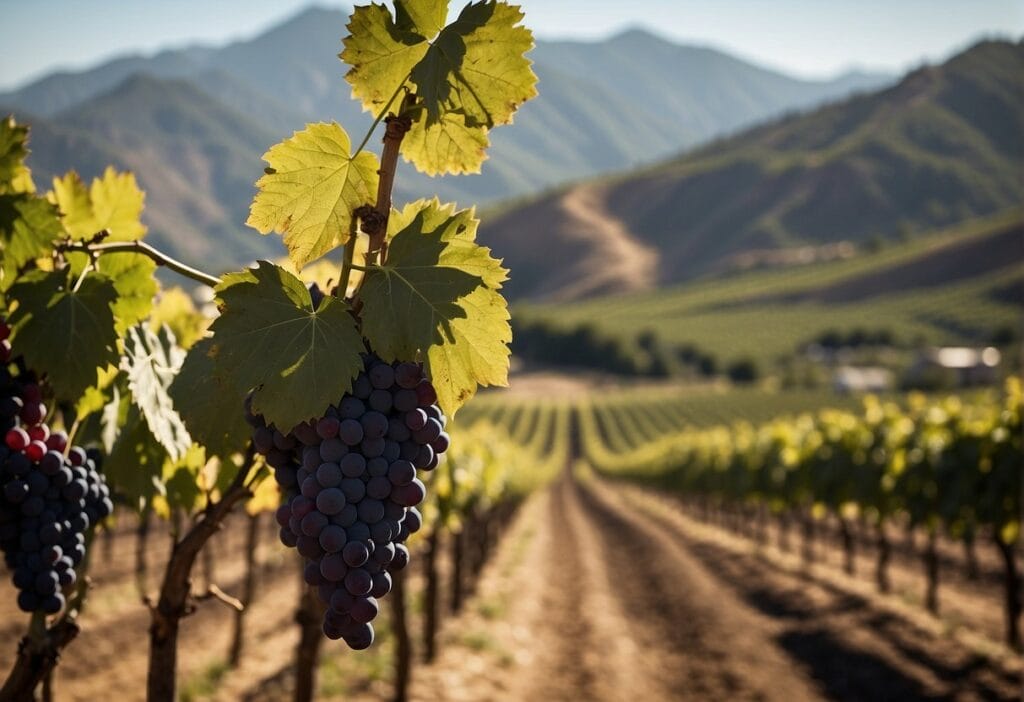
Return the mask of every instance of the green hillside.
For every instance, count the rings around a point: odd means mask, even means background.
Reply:
[[[575,281],[566,280],[563,262],[570,259],[581,271],[614,265],[599,237],[589,237],[567,203],[585,191],[592,210],[639,246],[657,254],[645,277],[653,284],[677,282],[737,266],[742,257],[777,249],[902,237],[1000,211],[1020,202],[1024,149],[1024,43],[982,42],[940,66],[918,69],[894,87],[773,123],[713,144],[653,168],[603,181],[583,183],[508,209],[485,221],[482,238],[502,254],[516,275],[510,286],[514,296],[564,300]],[[543,234],[545,247],[560,254],[536,258],[533,239],[523,242],[523,231]],[[634,282],[624,277],[603,291],[630,290]]]
[[[938,344],[986,344],[999,329],[1018,329],[1024,309],[1024,211],[1016,209],[848,259],[784,269],[754,271],[711,278],[651,292],[602,298],[566,305],[520,305],[515,312],[518,321],[544,320],[563,329],[589,324],[606,336],[632,340],[643,331],[651,330],[665,343],[678,346],[689,344],[715,356],[721,364],[752,356],[765,367],[830,330],[887,330],[899,345],[910,346],[923,342]]]

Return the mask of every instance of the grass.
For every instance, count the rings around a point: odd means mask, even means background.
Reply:
[[[589,323],[608,335],[630,338],[647,329],[654,330],[663,341],[675,345],[689,343],[715,355],[721,364],[749,355],[766,366],[829,329],[887,328],[904,344],[920,341],[933,344],[981,344],[999,327],[1018,327],[1022,305],[995,294],[1023,280],[1019,261],[1009,260],[1000,268],[944,285],[901,289],[848,302],[815,302],[814,292],[890,272],[898,284],[901,266],[938,254],[948,245],[970,242],[980,245],[1021,221],[1024,211],[1016,209],[852,258],[781,269],[759,270],[701,279],[684,285],[649,292],[595,299],[567,305],[520,306],[516,311],[523,319],[542,319],[566,327]]]
[[[187,678],[181,687],[180,694],[181,702],[193,702],[208,698],[214,694],[218,688],[223,677],[231,670],[227,662],[221,659],[216,659],[208,664],[200,671]]]

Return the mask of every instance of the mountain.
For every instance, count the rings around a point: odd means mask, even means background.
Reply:
[[[148,194],[146,213],[155,240],[189,261],[198,256],[212,266],[231,267],[280,250],[273,238],[256,237],[243,225],[265,149],[311,121],[336,120],[358,139],[371,124],[344,82],[344,66],[336,60],[348,16],[345,11],[312,7],[252,39],[217,48],[196,46],[145,56],[123,56],[86,71],[57,73],[0,96],[0,104],[34,124],[30,164],[43,180],[73,167],[89,178],[109,162],[136,171]],[[886,76],[841,77],[835,81],[806,82],[765,70],[710,49],[683,47],[634,29],[602,42],[540,42],[532,54],[540,81],[540,96],[517,113],[515,126],[494,131],[491,155],[480,176],[431,179],[405,167],[396,180],[396,201],[434,195],[465,204],[490,202],[536,193],[573,179],[646,164],[749,123],[848,94],[852,89],[885,81]]]
[[[275,239],[255,236],[244,225],[256,175],[262,170],[261,154],[277,135],[241,113],[218,102],[184,80],[134,76],[109,91],[47,119],[18,114],[32,125],[29,162],[40,185],[73,167],[86,179],[99,175],[107,163],[134,171],[146,195],[145,219],[152,231],[149,241],[175,256],[219,270],[283,251]]]
[[[650,168],[614,178],[580,183],[494,213],[484,221],[481,239],[503,255],[514,275],[508,289],[514,296],[566,301],[601,293],[645,289],[733,267],[743,260],[771,260],[765,252],[901,237],[1005,209],[1020,202],[1024,156],[1024,42],[985,41],[939,65],[916,70],[893,87],[771,123],[713,143]]]

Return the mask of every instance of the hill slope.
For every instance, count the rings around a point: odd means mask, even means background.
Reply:
[[[579,188],[597,192],[596,206],[642,247],[659,251],[658,265],[647,281],[620,277],[585,293],[633,290],[728,268],[738,252],[888,237],[944,226],[1019,203],[1024,145],[1024,43],[983,42],[939,66],[917,70],[894,87],[748,131],[647,170],[598,183],[583,183],[507,210],[485,221],[482,238],[505,256],[515,275],[509,288],[514,295],[543,299],[576,298],[575,276],[566,273],[562,261],[573,261],[572,268],[581,273],[606,266],[606,249],[581,242],[579,219],[567,205]],[[535,256],[540,237],[549,256]],[[536,237],[524,238],[522,232],[537,232]]]
[[[150,241],[173,255],[218,271],[262,257],[277,255],[281,250],[276,239],[259,237],[244,226],[255,177],[262,170],[261,153],[275,137],[268,129],[220,103],[185,81],[136,76],[106,93],[46,120],[19,114],[32,124],[29,162],[41,186],[48,186],[51,177],[74,167],[86,179],[99,174],[107,163],[134,171],[146,194],[144,219],[152,229]]]
[[[901,346],[917,343],[985,345],[1002,329],[1018,329],[1024,306],[1024,210],[1014,208],[1003,213],[842,260],[820,262],[794,268],[741,272],[652,291],[590,299],[571,304],[519,305],[515,313],[518,320],[546,320],[557,326],[591,325],[605,335],[630,341],[648,329],[670,345],[691,345],[714,356],[721,364],[752,356],[764,368],[829,330],[887,330]]]

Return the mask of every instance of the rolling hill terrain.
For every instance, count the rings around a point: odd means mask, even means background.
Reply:
[[[586,325],[607,337],[631,340],[649,330],[671,346],[693,345],[725,364],[750,356],[764,368],[831,330],[887,332],[897,344],[905,347],[921,343],[985,345],[992,342],[998,330],[1019,330],[1024,304],[1024,211],[1018,207],[1004,212],[846,258],[784,268],[741,271],[651,291],[590,299],[570,304],[520,304],[514,312],[518,321],[542,321],[567,329]]]
[[[752,252],[835,245],[840,242],[873,243],[948,226],[975,217],[994,213],[1020,203],[1024,162],[1024,44],[990,41],[978,44],[940,66],[918,69],[893,87],[759,127],[641,171],[602,180],[580,183],[501,210],[485,220],[481,238],[503,255],[514,273],[509,289],[514,296],[553,301],[577,299],[592,294],[641,290],[731,269]],[[615,235],[613,248],[589,219],[580,217],[576,203],[582,198]],[[620,261],[626,240],[632,240],[635,262]],[[541,243],[546,255],[535,255]]]

